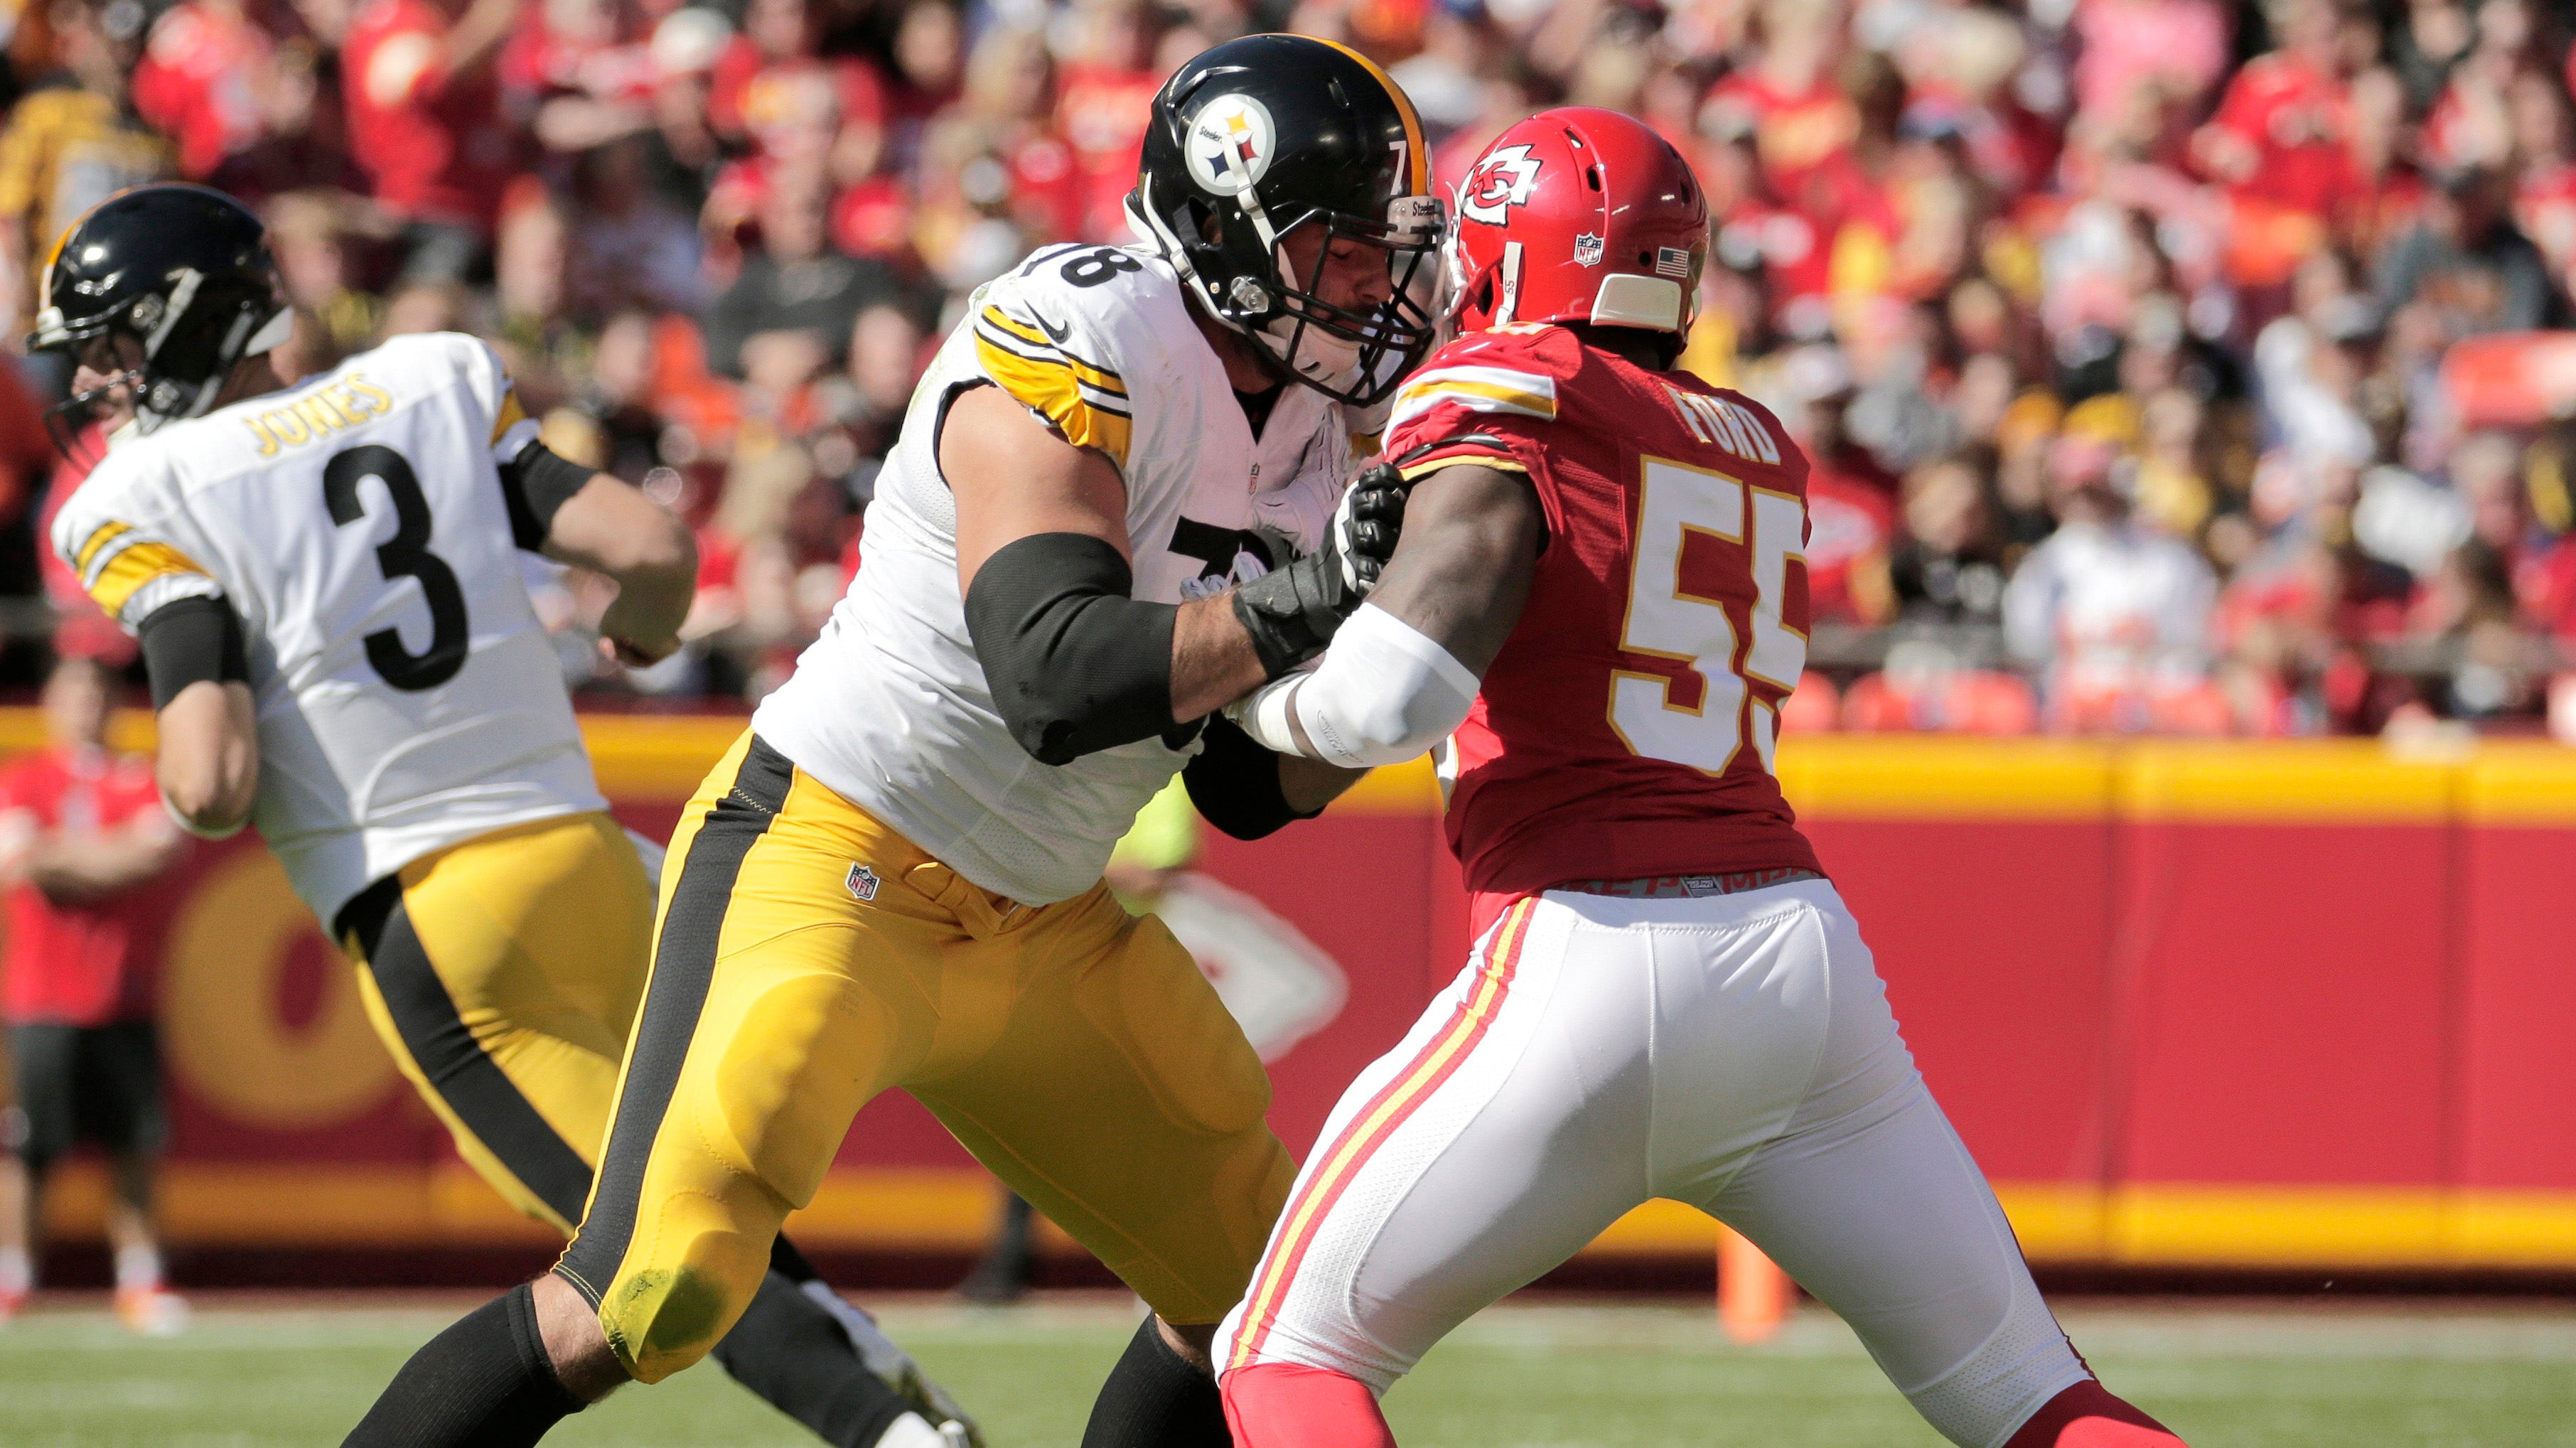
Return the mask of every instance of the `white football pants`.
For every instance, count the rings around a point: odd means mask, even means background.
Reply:
[[[1993,1448],[2086,1371],[2041,1299],[1993,1193],[1914,1069],[1857,926],[1828,882],[1806,881],[1709,899],[1637,900],[1556,891],[1508,909],[1401,1044],[1362,1072],[1336,1106],[1273,1234],[1246,1298],[1223,1325],[1221,1367],[1276,1362],[1338,1370],[1382,1393],[1458,1322],[1562,1262],[1629,1210],[1656,1196],[1695,1204],[1742,1233],[1855,1330],[1885,1373],[1937,1430],[1967,1448]]]

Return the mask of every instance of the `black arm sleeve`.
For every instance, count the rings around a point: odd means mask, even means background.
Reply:
[[[596,471],[563,458],[536,441],[524,446],[514,460],[498,468],[516,547],[525,551],[539,551],[547,539],[555,516],[561,506],[584,487]]]
[[[1212,716],[1203,734],[1204,748],[1183,769],[1184,785],[1200,815],[1225,834],[1244,841],[1262,838],[1294,821],[1314,818],[1320,811],[1301,813],[1292,809],[1284,797],[1280,773],[1280,756],[1252,740],[1243,730],[1222,716]]]
[[[965,620],[997,706],[1019,744],[1036,759],[1050,765],[1172,731],[1170,665],[1177,607],[1132,599],[1132,570],[1112,545],[1087,535],[1058,532],[1023,537],[996,551],[980,568],[965,598]]]
[[[179,598],[151,612],[138,629],[155,710],[165,707],[185,688],[199,681],[247,681],[246,645],[240,620],[228,603],[220,598],[197,596]]]

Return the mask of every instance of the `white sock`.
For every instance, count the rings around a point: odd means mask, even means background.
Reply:
[[[933,1427],[917,1413],[907,1412],[897,1419],[877,1441],[875,1448],[950,1448],[951,1439]]]
[[[138,1245],[118,1249],[115,1254],[114,1267],[116,1285],[119,1291],[157,1290],[162,1284],[161,1257],[154,1246]]]
[[[0,1247],[0,1294],[17,1295],[31,1291],[34,1283],[32,1264],[25,1250],[15,1247]]]

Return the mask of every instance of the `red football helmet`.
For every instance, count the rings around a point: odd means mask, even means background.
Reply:
[[[1696,309],[1698,286],[1709,243],[1707,205],[1689,165],[1670,143],[1636,118],[1595,107],[1562,107],[1537,114],[1505,130],[1477,159],[1458,189],[1449,255],[1452,304],[1459,331],[1481,330],[1514,322],[1586,322],[1686,333]]]

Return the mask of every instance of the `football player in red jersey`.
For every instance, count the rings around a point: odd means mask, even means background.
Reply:
[[[2100,1387],[2041,1300],[1995,1197],[1916,1072],[1858,929],[1796,827],[1771,769],[1777,713],[1803,669],[1806,460],[1761,405],[1673,370],[1706,248],[1706,208],[1685,161],[1641,123],[1604,110],[1543,112],[1500,135],[1460,187],[1451,271],[1461,332],[1397,393],[1386,449],[1414,482],[1401,541],[1379,585],[1313,670],[1263,687],[1231,711],[1266,746],[1351,766],[1401,762],[1450,735],[1448,830],[1472,890],[1479,938],[1465,969],[1397,1048],[1365,1070],[1337,1105],[1282,1214],[1247,1297],[1222,1328],[1224,1402],[1240,1448],[1375,1448],[1393,1443],[1375,1398],[1471,1313],[1554,1266],[1648,1197],[1689,1201],[1739,1229],[1849,1323],[1918,1411],[1952,1442],[1977,1448],[2148,1448],[2182,1441]]]

